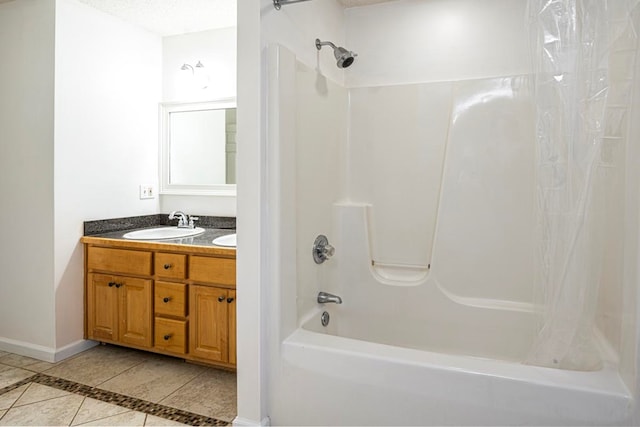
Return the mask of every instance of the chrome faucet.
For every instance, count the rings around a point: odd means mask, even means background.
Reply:
[[[342,304],[342,300],[339,296],[324,292],[319,292],[317,298],[317,302],[322,304],[327,303],[329,303]]]
[[[179,220],[177,226],[179,228],[195,228],[195,223],[194,221],[198,220],[198,217],[195,217],[184,214],[182,211],[174,211],[169,214],[168,219],[172,220],[179,216]]]

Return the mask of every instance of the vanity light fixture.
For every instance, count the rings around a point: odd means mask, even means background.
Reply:
[[[193,84],[201,89],[207,89],[209,83],[210,77],[204,72],[204,66],[201,61],[198,60],[195,67],[189,64],[185,63],[179,68],[183,71],[186,71],[190,70],[192,74]]]
[[[202,61],[198,61],[194,69],[194,67],[189,64],[185,63],[182,65],[180,69],[184,71],[189,70],[191,70],[192,74],[195,74],[195,68],[197,68],[201,69],[205,67],[204,66],[201,62]]]

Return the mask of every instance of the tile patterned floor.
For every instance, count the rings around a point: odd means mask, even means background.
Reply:
[[[236,414],[236,382],[235,373],[187,363],[182,360],[114,346],[97,346],[74,357],[54,364],[0,351],[0,426],[11,425],[66,425],[70,426],[85,425],[169,426],[174,425],[229,425]]]

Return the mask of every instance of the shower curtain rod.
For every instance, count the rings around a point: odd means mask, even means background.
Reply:
[[[297,3],[306,1],[310,1],[308,0],[273,0],[273,3],[276,10],[280,10],[282,5],[285,5]]]

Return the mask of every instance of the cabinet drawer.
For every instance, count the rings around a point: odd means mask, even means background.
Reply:
[[[156,317],[155,320],[155,347],[162,350],[176,353],[185,354],[187,350],[187,320],[175,320]]]
[[[155,272],[156,276],[160,277],[178,279],[182,279],[186,278],[186,262],[187,256],[182,254],[174,254],[158,252],[155,257]]]
[[[186,317],[187,309],[186,299],[187,291],[187,285],[180,283],[171,283],[156,281],[154,294],[155,308],[155,313],[157,314],[181,317]]]
[[[230,285],[235,285],[236,281],[236,263],[235,259],[231,259],[199,256],[191,256],[190,260],[189,273],[190,279],[199,282],[219,284]]]
[[[87,268],[90,270],[109,271],[121,274],[151,275],[152,271],[152,253],[141,251],[109,248],[95,247],[89,246],[87,253]]]

